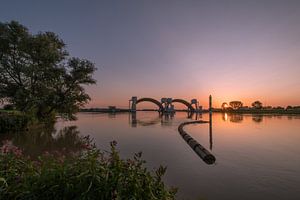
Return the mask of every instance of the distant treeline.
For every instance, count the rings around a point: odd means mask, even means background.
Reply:
[[[220,109],[214,109],[215,112],[227,112],[246,113],[274,113],[293,114],[300,114],[300,106],[287,106],[286,108],[279,106],[274,107],[270,106],[263,106],[263,104],[259,101],[254,101],[251,105],[251,107],[247,106],[243,106],[243,103],[240,101],[231,101],[228,105],[226,102],[222,103],[222,105]]]
[[[267,106],[269,107],[263,107],[259,109],[255,108],[247,107],[242,107],[234,109],[230,107],[226,108],[213,109],[214,112],[220,112],[237,113],[254,113],[261,114],[259,113],[266,114],[300,114],[300,106],[289,107],[285,108],[279,106],[277,107],[273,107]]]
[[[127,112],[131,111],[129,109],[125,109],[113,107],[108,107],[110,108],[88,108],[80,109],[79,113],[80,112]]]

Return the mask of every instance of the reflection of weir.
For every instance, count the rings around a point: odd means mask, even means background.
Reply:
[[[184,131],[183,127],[190,124],[199,124],[208,123],[212,124],[210,122],[206,121],[198,120],[200,121],[185,122],[180,124],[178,128],[178,130],[180,134],[182,137],[194,151],[206,164],[211,164],[215,163],[216,159],[211,153],[200,144],[194,139],[186,132]],[[212,146],[212,138],[210,139],[211,143],[211,148]],[[210,126],[210,131],[211,129],[211,124]],[[211,137],[211,132],[210,135]]]
[[[129,123],[131,126],[132,127],[137,127],[138,125],[143,126],[150,126],[155,125],[160,123],[162,127],[163,126],[172,126],[172,123],[175,113],[158,113],[158,115],[156,118],[148,120],[142,120],[138,119],[136,111],[129,114]],[[200,118],[202,118],[202,114],[201,113],[187,112],[186,111],[188,120],[189,119],[193,119],[194,117],[196,121],[197,120]]]
[[[187,113],[187,118],[192,120],[194,116],[197,121],[187,122],[182,123],[178,128],[178,130],[180,134],[183,138],[192,148],[201,159],[208,164],[213,164],[216,160],[214,156],[200,144],[184,131],[183,128],[186,125],[190,124],[205,123],[209,123],[209,142],[210,146],[209,147],[211,151],[213,146],[212,125],[212,113],[209,114],[209,121],[206,121],[198,120],[198,118],[202,118],[202,115],[198,113]],[[137,127],[137,125],[144,126],[150,126],[161,123],[161,126],[171,126],[174,115],[174,113],[168,113],[160,114],[155,118],[147,121],[139,120],[137,118],[137,114],[134,112],[129,115],[129,122],[132,127]]]
[[[172,122],[174,117],[174,113],[163,113],[161,116],[161,126],[172,126]]]
[[[147,120],[143,120],[137,119],[137,114],[135,113],[131,113],[130,115],[129,122],[132,128],[133,127],[137,127],[137,125],[144,126],[150,126],[158,124],[161,124],[163,126],[171,126],[172,124],[172,120],[174,116],[174,113],[165,113],[163,114],[159,113],[157,117],[153,119]]]
[[[149,120],[149,121],[136,120],[136,124],[143,126],[151,126],[157,124],[161,122],[161,118],[159,117],[157,117],[157,118]]]

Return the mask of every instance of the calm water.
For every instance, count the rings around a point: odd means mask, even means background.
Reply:
[[[78,120],[74,122],[57,122],[55,129],[47,133],[35,133],[34,136],[0,136],[4,139],[9,139],[26,149],[30,153],[37,154],[41,151],[58,148],[76,148],[77,135],[90,135],[100,149],[109,150],[109,141],[116,140],[121,154],[124,158],[132,156],[136,152],[142,151],[148,167],[153,169],[161,164],[168,167],[165,180],[168,185],[179,187],[178,199],[291,199],[300,200],[300,116],[246,115],[235,115],[213,114],[212,132],[210,133],[208,124],[197,124],[185,127],[186,131],[216,157],[216,164],[208,165],[199,158],[178,133],[177,128],[181,122],[197,119],[208,120],[208,115],[196,116],[188,119],[186,113],[177,112],[174,116],[167,116],[159,117],[158,113],[152,112],[138,112],[135,118],[127,113],[114,115],[108,114],[98,114],[84,113],[78,114]]]

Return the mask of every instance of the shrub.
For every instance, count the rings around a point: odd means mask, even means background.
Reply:
[[[25,114],[17,112],[11,112],[7,113],[1,112],[0,115],[0,133],[23,130],[28,124],[31,120],[31,119],[32,118]]]
[[[11,104],[7,104],[5,105],[4,105],[3,109],[6,110],[14,110],[14,106]]]
[[[154,172],[148,171],[144,166],[145,161],[141,159],[141,153],[136,154],[132,159],[125,160],[121,159],[115,147],[115,142],[111,142],[111,152],[107,153],[102,152],[87,144],[87,150],[80,154],[68,157],[60,156],[54,156],[50,154],[44,155],[37,160],[31,160],[22,155],[19,149],[15,148],[7,148],[2,147],[0,157],[0,199],[83,199],[104,199],[102,200],[119,199],[175,199],[176,189],[168,189],[162,181],[162,177],[166,171],[166,168],[160,167]]]

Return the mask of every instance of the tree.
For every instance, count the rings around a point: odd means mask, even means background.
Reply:
[[[252,103],[252,107],[255,109],[262,109],[262,103],[260,101],[256,101]]]
[[[238,109],[242,107],[243,105],[244,104],[240,101],[232,101],[228,104],[234,109]]]
[[[78,111],[80,107],[87,103],[90,99],[89,95],[85,92],[84,85],[94,84],[97,82],[91,77],[96,68],[90,61],[82,59],[69,57],[69,55],[65,48],[64,42],[53,32],[41,32],[35,35],[30,33],[27,28],[15,21],[9,23],[0,23],[0,99],[8,102],[14,105],[18,110],[33,114],[40,119],[47,118],[59,114],[68,119],[74,119],[74,114]]]
[[[225,102],[223,102],[221,106],[222,109],[225,110],[229,107],[227,103]]]

